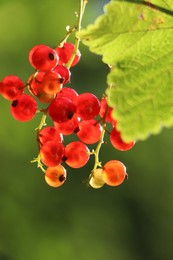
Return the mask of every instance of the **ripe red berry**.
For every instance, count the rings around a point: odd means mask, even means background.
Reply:
[[[117,186],[121,184],[125,179],[127,177],[126,168],[123,163],[117,160],[110,160],[112,161],[108,161],[103,167],[103,179],[107,185],[113,186]]]
[[[0,94],[6,99],[12,101],[17,99],[23,94],[24,90],[24,84],[22,80],[19,77],[12,75],[4,77],[0,83]]]
[[[40,88],[42,80],[45,74],[45,72],[42,72],[40,71],[35,74],[33,74],[29,77],[28,82],[28,89],[32,95],[36,96],[40,96],[38,95],[42,94],[43,90]]]
[[[116,150],[125,151],[129,150],[135,145],[135,141],[132,141],[127,143],[123,141],[121,137],[121,133],[120,132],[115,129],[117,128],[113,128],[110,134],[110,141],[114,148],[118,149]]]
[[[59,58],[55,50],[45,45],[37,45],[32,48],[29,53],[29,60],[32,66],[37,69],[43,71],[49,71],[54,68],[55,68],[58,63]]]
[[[81,94],[77,97],[75,102],[76,108],[76,112],[79,117],[83,120],[87,120],[92,119],[98,115],[100,110],[100,103],[97,97],[94,95],[90,93],[85,93]]]
[[[10,107],[10,110],[13,117],[17,120],[23,122],[31,120],[35,115],[37,110],[37,104],[35,100],[32,96],[26,94],[22,94],[19,98],[13,101]]]
[[[88,147],[86,145],[79,141],[75,141],[70,143],[65,147],[64,159],[66,164],[73,168],[80,168],[84,166],[88,161],[90,156]]]
[[[71,75],[70,70],[66,67],[62,65],[57,65],[54,69],[54,71],[58,73],[60,76],[62,80],[62,84],[65,84],[69,82],[70,81],[70,77]]]
[[[112,120],[112,110],[113,110],[112,108],[108,106],[106,97],[105,97],[101,99],[100,105],[101,105],[99,114],[100,114],[101,117],[105,119],[105,122],[112,122],[113,118]]]
[[[73,102],[75,102],[76,98],[78,97],[78,93],[72,88],[67,87],[63,87],[59,93],[58,92],[58,97],[65,97],[72,101]]]
[[[39,100],[40,101],[44,103],[50,103],[54,99],[56,94],[55,93],[51,94],[48,94],[43,91],[42,84],[41,85],[44,76],[45,74],[45,72],[42,72],[40,71],[35,74],[33,74],[29,77],[28,82],[28,88],[31,94],[37,97]]]
[[[60,164],[58,166],[52,167],[48,167],[46,170],[45,176],[45,180],[48,185],[52,187],[58,187],[62,185],[65,182],[66,178],[66,174],[67,176],[65,168]]]
[[[55,141],[47,141],[42,147],[41,145],[40,152],[40,157],[42,162],[47,166],[56,166],[61,163],[62,159],[62,158],[64,155],[64,147],[62,143]]]
[[[32,56],[36,49],[43,47],[45,47],[45,45],[43,44],[38,44],[40,45],[36,45],[34,46],[30,49],[28,57],[30,63],[31,61],[32,63]]]
[[[52,102],[49,107],[48,111],[49,115],[54,122],[59,122],[57,123],[65,122],[69,120],[73,117],[74,114],[76,109],[74,104],[71,100],[67,99],[69,98],[61,97],[56,96],[58,97],[54,100]]]
[[[51,126],[48,126],[46,127],[41,130],[40,129],[39,136],[39,140],[38,140],[40,145],[43,145],[48,141],[62,142],[63,141],[63,137],[62,135],[55,127]]]
[[[66,42],[62,47],[58,47],[55,49],[59,57],[59,62],[62,64],[67,64],[67,63],[70,59],[74,50],[75,47],[74,44]],[[75,56],[73,61],[71,65],[71,67],[76,65],[79,62],[81,55],[80,51],[78,50],[77,54]]]
[[[78,126],[79,124],[80,119],[79,118],[75,113],[73,117],[71,117],[73,118],[65,122],[61,122],[61,123],[54,122],[55,127],[58,131],[64,135],[69,135],[73,134],[73,133]]]
[[[87,144],[93,144],[99,141],[99,140],[101,136],[102,128],[101,126],[96,120],[92,119],[90,120],[84,120],[80,122],[79,123],[78,127],[75,131],[76,134],[81,141]]]

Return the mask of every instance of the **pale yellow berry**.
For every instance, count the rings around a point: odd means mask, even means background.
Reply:
[[[103,186],[105,183],[103,179],[102,168],[97,168],[99,169],[96,169],[92,175],[91,179],[90,177],[89,185],[93,188],[97,189],[103,187]]]

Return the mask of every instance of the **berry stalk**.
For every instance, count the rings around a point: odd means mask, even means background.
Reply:
[[[99,161],[99,155],[101,147],[104,142],[104,138],[106,126],[105,123],[102,128],[102,131],[100,139],[95,150],[94,150],[89,154],[93,154],[95,157],[95,161],[93,169],[92,169],[90,174],[89,177],[88,184],[93,175],[96,169],[102,166],[102,162]]]
[[[85,10],[86,4],[89,2],[86,0],[80,0],[80,5],[78,17],[76,29],[76,33],[77,32],[79,33],[81,29],[81,26],[83,17]],[[76,34],[75,46],[74,50],[70,59],[66,65],[67,68],[70,68],[73,61],[77,53],[78,53],[80,41],[80,37],[77,35]]]
[[[40,122],[38,126],[35,130],[37,131],[37,141],[39,149],[40,151],[39,135],[40,131],[43,127],[44,126],[46,125],[46,121],[47,113],[48,109],[44,109],[39,111],[43,113],[43,114],[41,118]],[[40,153],[38,153],[38,156],[32,160],[31,159],[31,163],[37,163],[37,167],[39,168],[45,173],[46,170],[44,168],[42,163],[41,162]]]

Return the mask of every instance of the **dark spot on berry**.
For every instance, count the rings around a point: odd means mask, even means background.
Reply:
[[[68,158],[64,155],[62,159],[62,161],[64,161],[65,162]]]
[[[61,84],[64,82],[64,78],[60,78],[59,80]]]
[[[68,119],[72,119],[72,118],[74,114],[74,112],[73,111],[69,111],[68,115]]]
[[[16,107],[18,103],[18,100],[14,100],[11,105],[14,107]]]
[[[79,127],[77,127],[74,131],[75,135],[76,134],[80,131]]]
[[[66,177],[64,175],[60,175],[59,177],[59,181],[62,182],[66,180]]]
[[[54,60],[54,58],[55,58],[53,53],[50,52],[48,56],[50,60]]]

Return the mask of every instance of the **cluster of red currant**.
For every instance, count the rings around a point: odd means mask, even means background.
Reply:
[[[99,160],[99,151],[104,140],[104,135],[107,131],[110,136],[110,143],[117,149],[123,151],[129,150],[134,146],[135,142],[126,143],[122,140],[121,135],[116,128],[116,120],[112,118],[112,108],[108,106],[106,96],[103,96],[100,101],[94,94],[87,92],[79,94],[73,89],[69,87],[71,73],[70,68],[76,65],[80,59],[80,51],[75,49],[75,45],[68,42],[64,42],[54,49],[45,45],[38,45],[32,48],[29,53],[29,62],[34,67],[35,71],[29,78],[26,84],[19,77],[12,75],[3,78],[0,84],[0,93],[3,97],[11,102],[10,110],[13,117],[17,120],[23,122],[31,120],[37,112],[43,112],[41,121],[37,129],[37,141],[39,148],[38,157],[31,162],[36,162],[45,174],[45,180],[50,186],[55,187],[61,186],[66,181],[66,170],[62,164],[66,164],[73,168],[80,168],[86,165],[91,155],[95,155],[95,165],[89,176],[87,181],[88,185],[94,188],[99,188],[106,184],[113,186],[120,185],[127,177],[126,168],[123,163],[117,160],[112,160],[106,163],[102,166]],[[65,145],[63,141],[64,137],[72,134],[76,135],[77,140]],[[49,116],[52,122],[51,126],[45,126],[45,122],[46,116]],[[46,108],[38,110],[38,106],[39,102],[48,104]],[[91,151],[87,145],[96,144],[97,142],[97,147]],[[110,132],[107,128],[107,122],[113,125]],[[24,93],[26,89],[28,93]]]

